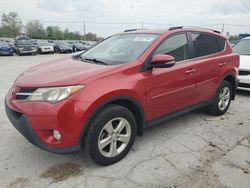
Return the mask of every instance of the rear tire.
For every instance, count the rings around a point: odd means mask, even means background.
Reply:
[[[132,147],[135,140],[137,129],[136,119],[135,118],[131,111],[124,107],[117,105],[109,105],[102,109],[95,117],[91,122],[89,130],[87,136],[85,140],[85,148],[88,156],[96,163],[100,165],[109,165],[115,163],[119,161],[126,156]]]
[[[211,115],[219,116],[225,114],[228,109],[230,106],[232,98],[232,86],[228,81],[224,80],[223,80],[221,84],[217,90],[215,98],[211,106],[208,107],[208,110]]]

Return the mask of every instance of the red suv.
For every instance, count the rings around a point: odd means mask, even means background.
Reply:
[[[26,71],[19,76],[6,96],[5,104],[8,117],[17,130],[33,144],[49,152],[62,153],[72,153],[84,148],[92,160],[101,165],[106,165],[114,163],[122,159],[130,150],[137,134],[142,135],[145,128],[177,116],[200,107],[206,107],[212,115],[222,115],[228,110],[230,103],[235,97],[235,93],[237,86],[237,77],[239,62],[239,56],[234,54],[226,38],[217,32],[204,29],[175,27],[165,30],[140,30],[126,32],[112,36],[83,53],[72,58],[65,58],[35,66]]]

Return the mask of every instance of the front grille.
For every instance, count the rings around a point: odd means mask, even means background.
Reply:
[[[24,49],[25,51],[29,51],[33,49],[29,47],[25,47]]]
[[[32,88],[21,88],[19,92],[17,93],[16,94],[16,99],[19,100],[24,100],[28,98],[36,89]]]
[[[239,75],[250,75],[250,70],[239,70]]]

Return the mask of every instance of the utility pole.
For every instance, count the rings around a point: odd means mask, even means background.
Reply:
[[[225,24],[223,22],[222,27],[222,34],[224,34],[224,30]]]
[[[85,20],[83,20],[83,40],[85,40],[86,29]]]

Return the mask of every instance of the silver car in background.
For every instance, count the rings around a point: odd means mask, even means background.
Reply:
[[[51,43],[47,42],[38,42],[37,47],[37,53],[41,54],[48,53],[52,53],[53,55],[54,51],[54,47]]]
[[[239,74],[238,79],[239,77],[239,89],[243,89],[250,90],[250,37],[247,37],[242,39],[237,43],[233,46],[233,48],[234,52],[240,55],[240,61]]]

